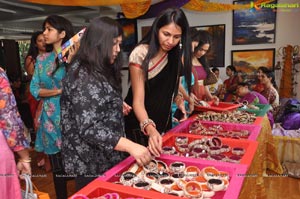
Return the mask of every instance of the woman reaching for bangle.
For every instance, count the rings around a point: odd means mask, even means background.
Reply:
[[[172,120],[171,113],[171,105],[177,94],[180,75],[185,74],[189,86],[191,79],[191,46],[189,34],[189,25],[186,17],[183,11],[179,9],[167,9],[155,19],[149,32],[135,48],[131,53],[129,59],[129,69],[131,80],[131,86],[127,95],[125,102],[133,108],[133,112],[129,113],[125,118],[125,125],[126,137],[145,146],[147,146],[152,154],[156,156],[160,155],[162,148],[162,133],[170,129]],[[181,58],[183,53],[185,58],[183,64]]]
[[[82,37],[80,47],[77,53],[70,64],[70,68],[63,82],[63,90],[61,100],[62,151],[63,165],[68,175],[75,175],[75,182],[76,190],[79,190],[93,180],[123,160],[128,154],[134,157],[136,161],[139,165],[147,165],[151,160],[151,155],[148,149],[144,146],[135,143],[125,137],[123,116],[130,112],[131,107],[124,103],[122,98],[121,71],[123,64],[121,46],[123,39],[123,31],[121,25],[116,21],[108,17],[97,17],[92,20],[86,30]],[[141,128],[147,128],[151,121],[147,121]]]
[[[210,68],[207,62],[206,54],[209,50],[211,43],[211,37],[207,31],[199,30],[198,30],[194,27],[190,29],[192,44],[193,52],[192,61],[193,67],[192,71],[195,78],[195,83],[192,90],[196,97],[196,100],[214,101],[217,105],[219,102],[219,98],[215,96],[211,95],[207,85],[204,85],[204,81],[207,77],[209,73]]]

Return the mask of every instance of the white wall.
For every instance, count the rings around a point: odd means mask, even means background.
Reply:
[[[275,44],[266,44],[244,45],[232,45],[232,11],[226,12],[197,12],[188,10],[184,10],[187,17],[191,26],[200,26],[221,24],[225,24],[226,31],[225,34],[225,66],[231,64],[231,50],[261,49],[268,48],[275,48],[276,52],[275,63],[278,61],[283,61],[277,52],[280,47],[284,47],[289,44],[294,46],[295,45],[300,45],[300,7],[295,9],[291,9],[287,11],[278,10],[277,15],[276,31]],[[142,39],[141,38],[141,27],[146,26],[151,26],[153,19],[147,19],[143,20],[138,20],[138,40]],[[297,90],[297,98],[300,99],[300,73],[297,73],[296,81],[298,81]],[[220,68],[220,75],[223,80],[227,78],[225,72],[225,67],[224,68]],[[278,3],[296,3],[296,0],[278,0]],[[276,79],[279,86],[281,75],[281,71],[276,71]],[[298,63],[297,67],[300,72],[300,67]]]

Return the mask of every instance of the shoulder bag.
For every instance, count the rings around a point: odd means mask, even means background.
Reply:
[[[209,71],[206,78],[204,80],[204,84],[205,86],[210,85],[217,83],[218,80],[216,75],[209,69]]]

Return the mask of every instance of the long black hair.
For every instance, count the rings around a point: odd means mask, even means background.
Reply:
[[[119,52],[117,57],[113,63],[111,63],[112,51],[114,45],[113,41],[115,37],[123,36],[123,30],[120,24],[115,20],[108,17],[97,17],[92,20],[90,24],[87,28],[80,42],[80,47],[78,51],[72,60],[71,64],[78,62],[79,66],[74,75],[78,75],[80,68],[86,69],[89,74],[103,81],[107,81],[117,90],[121,91],[121,71],[123,62],[122,56],[122,52]]]
[[[229,68],[233,73],[233,75],[236,75],[237,71],[235,67],[232,65],[227,65],[226,68]]]
[[[62,40],[62,44],[63,44],[71,38],[74,34],[74,30],[71,22],[67,19],[61,16],[55,15],[50,15],[44,20],[43,25],[43,29],[45,29],[45,27],[46,23],[47,23],[57,30],[60,33],[64,31],[65,31],[65,36]],[[52,74],[54,74],[62,64],[59,64],[58,58],[57,57],[55,61],[56,63],[56,68],[53,72]],[[53,46],[52,44],[48,44],[47,46],[46,44],[46,48],[50,50],[53,50]]]
[[[189,29],[191,30],[190,31],[192,43],[194,41],[198,42],[198,44],[195,48],[194,50],[194,54],[196,54],[198,50],[199,50],[204,46],[202,45],[209,44],[211,47],[211,44],[212,40],[210,35],[209,32],[202,30],[198,30],[194,27],[193,27]],[[202,65],[208,75],[210,69],[209,68],[209,64],[207,60],[206,54],[205,54],[199,58],[198,59],[198,60]]]
[[[149,46],[148,52],[142,64],[143,69],[146,81],[148,80],[148,69],[150,60],[156,55],[160,47],[159,40],[158,36],[160,28],[171,23],[174,23],[180,27],[182,31],[181,39],[182,49],[179,44],[173,48],[168,52],[168,61],[171,65],[175,67],[179,67],[179,72],[183,73],[186,79],[188,87],[190,93],[191,81],[191,43],[189,31],[189,24],[187,19],[184,13],[181,9],[175,8],[170,8],[163,11],[154,21],[149,32],[147,34],[138,44],[148,44]],[[183,63],[182,62],[182,56],[184,56]],[[175,93],[178,91],[176,89]]]
[[[37,55],[38,57],[39,51],[39,50],[37,46],[37,40],[38,36],[43,34],[43,32],[41,31],[37,31],[33,33],[31,37],[30,45],[28,51],[28,52],[25,59],[29,56],[31,56],[33,60],[36,60]]]
[[[264,66],[262,66],[257,69],[260,70],[261,70],[263,74],[264,74],[269,78],[271,78],[271,82],[273,86],[277,91],[278,89],[278,87],[275,80],[275,75],[273,70],[271,70],[268,68]]]

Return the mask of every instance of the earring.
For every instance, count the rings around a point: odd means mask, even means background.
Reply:
[[[182,43],[180,39],[179,48],[182,49]]]

